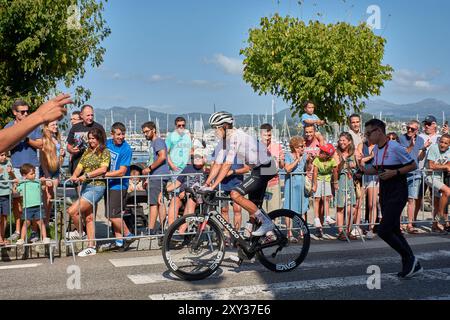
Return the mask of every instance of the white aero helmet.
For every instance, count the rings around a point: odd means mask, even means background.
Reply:
[[[233,124],[234,121],[233,116],[233,115],[227,112],[223,111],[219,111],[212,114],[209,119],[209,123],[211,127],[215,127],[220,126],[226,123]]]

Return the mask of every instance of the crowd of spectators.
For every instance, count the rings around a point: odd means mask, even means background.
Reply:
[[[67,210],[73,224],[66,236],[71,239],[87,238],[87,248],[78,254],[84,256],[96,254],[95,231],[95,216],[100,200],[105,199],[105,208],[116,238],[115,246],[124,247],[130,244],[134,235],[122,219],[127,194],[137,191],[148,191],[149,213],[147,235],[161,234],[164,227],[173,223],[180,215],[194,212],[198,206],[197,201],[186,192],[186,188],[203,181],[205,175],[220,153],[217,149],[210,155],[206,154],[205,145],[196,141],[186,127],[186,120],[182,117],[176,117],[174,131],[161,138],[154,122],[145,122],[141,127],[143,135],[150,145],[148,162],[141,166],[132,165],[132,149],[125,139],[126,129],[122,122],[114,123],[110,129],[111,138],[107,139],[105,129],[94,120],[94,108],[85,104],[80,111],[73,112],[70,119],[72,125],[67,138],[67,149],[63,147],[57,121],[50,121],[35,129],[6,152],[0,153],[0,198],[0,245],[39,241],[50,242],[46,231],[52,212],[52,200],[55,196],[54,191],[60,182],[60,174],[66,151],[69,157],[70,180],[78,186],[79,197]],[[292,137],[286,149],[272,138],[273,127],[267,123],[260,126],[259,136],[277,167],[279,174],[268,183],[263,209],[268,212],[281,208],[289,209],[305,216],[311,208],[313,213],[314,239],[324,238],[324,226],[337,226],[337,239],[345,241],[364,236],[369,240],[376,236],[376,224],[382,217],[378,203],[379,183],[376,176],[362,175],[362,168],[369,167],[374,157],[373,148],[361,131],[361,117],[355,113],[348,118],[348,131],[340,133],[335,145],[327,142],[318,129],[326,123],[314,114],[314,103],[306,102],[301,120],[303,127],[301,135]],[[388,137],[399,142],[416,162],[418,169],[408,174],[407,220],[403,225],[404,231],[413,234],[418,233],[415,223],[427,188],[431,193],[434,206],[432,231],[441,233],[449,231],[447,213],[449,196],[450,138],[447,124],[442,129],[442,134],[438,134],[437,119],[428,115],[422,123],[415,120],[408,121],[405,134],[389,133]],[[220,188],[226,195],[242,181],[250,167],[236,158]],[[242,208],[232,202],[222,204],[221,213],[238,230],[242,225]],[[11,106],[15,119],[5,127],[11,127],[27,118],[30,106],[24,101],[18,100]],[[7,240],[5,233],[8,215],[12,209],[15,229]],[[299,241],[289,233],[289,241]],[[333,205],[336,209],[334,218],[330,209]],[[227,246],[232,244],[227,234]],[[367,220],[365,228],[359,226]],[[233,214],[228,213],[231,205]],[[288,228],[291,222],[286,220]]]

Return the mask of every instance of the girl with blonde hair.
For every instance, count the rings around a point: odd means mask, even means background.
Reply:
[[[60,133],[58,129],[58,125],[57,121],[52,121],[44,125],[42,134],[43,146],[39,152],[40,164],[40,178],[44,187],[44,207],[46,212],[45,217],[45,224],[48,225],[48,223],[51,211],[51,201],[54,197],[54,192],[59,182],[60,169],[64,159],[65,154],[63,146],[62,146]]]

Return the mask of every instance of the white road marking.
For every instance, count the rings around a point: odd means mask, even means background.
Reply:
[[[351,243],[331,243],[325,246],[317,246],[311,245],[309,252],[314,253],[332,252],[356,250],[360,250],[377,249],[387,247],[387,245],[382,241],[366,241],[364,244],[360,241],[354,241]],[[109,259],[110,262],[116,267],[128,267],[144,265],[155,265],[164,263],[162,255],[158,255],[156,256],[139,257],[131,258]],[[420,244],[428,244],[450,242],[450,239],[435,237],[421,237],[419,238],[409,238],[408,241],[411,245]],[[235,252],[226,252],[225,259],[230,255],[235,255]],[[450,255],[450,251],[441,251],[446,256]],[[425,254],[423,260],[429,260]],[[289,253],[290,248],[288,247],[285,252]],[[418,258],[422,258],[422,256],[418,254]]]
[[[4,266],[0,266],[0,270],[13,269],[30,268],[36,267],[42,265],[41,263],[36,263],[34,264],[22,264],[18,265]]]
[[[312,262],[304,262],[299,266],[299,270],[303,271],[312,270],[331,268],[338,266],[341,267],[348,267],[376,265],[392,263],[398,263],[400,267],[400,259],[395,256],[393,257],[373,257],[362,259],[330,260],[324,260]],[[249,276],[253,274],[257,275],[266,272],[272,272],[258,263],[246,263],[237,269],[232,267],[231,268],[227,262],[227,266],[223,265],[218,269],[222,272],[217,272],[210,276],[209,278],[225,277],[231,275],[242,275],[244,274]],[[148,273],[142,274],[128,275],[128,278],[134,283],[138,285],[155,283],[169,281],[179,280],[174,274],[169,277],[164,276],[160,273]],[[450,251],[440,250],[439,251],[427,253],[417,254],[416,257],[420,260],[424,260],[428,261],[441,259],[444,257],[450,257]]]
[[[137,257],[131,258],[109,259],[110,262],[116,267],[129,267],[134,266],[149,265],[153,265],[164,264],[164,261],[162,255],[155,255],[157,256]],[[234,252],[226,252],[225,255],[224,259],[228,259],[230,255],[236,255],[236,253]],[[176,256],[174,259],[176,260]]]
[[[311,290],[337,288],[342,288],[354,286],[367,286],[368,275],[361,276],[339,277],[323,279],[319,279],[280,283],[256,285],[252,286],[243,286],[215,289],[210,289],[195,291],[178,292],[163,294],[154,294],[148,296],[152,300],[236,300],[244,297],[263,298],[274,299],[278,295],[296,290]],[[415,280],[429,280],[450,281],[450,267],[443,269],[436,269],[424,271],[423,275],[417,277]],[[392,283],[399,283],[406,280],[399,280],[395,274],[381,274],[381,285],[383,285],[383,280]]]

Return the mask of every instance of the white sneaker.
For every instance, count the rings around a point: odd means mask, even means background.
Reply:
[[[67,232],[66,233],[66,238],[69,240],[79,240],[84,239],[86,238],[86,234],[83,230],[83,234],[81,237],[77,230],[73,230],[75,231]]]
[[[322,228],[322,225],[319,218],[315,218],[314,220],[314,224],[315,228]]]
[[[23,239],[19,239],[16,241],[16,245],[24,245],[25,241]]]
[[[330,225],[334,225],[336,222],[334,219],[329,216],[327,216],[326,219],[326,223],[328,223]]]
[[[362,233],[362,230],[357,227],[354,227],[351,232],[350,234],[356,237],[361,237]]]
[[[274,225],[271,220],[264,220],[264,221],[260,227],[256,230],[252,232],[252,235],[255,236],[263,236],[268,232],[273,230],[274,226]]]
[[[80,252],[78,254],[79,257],[82,257],[94,255],[96,254],[96,249],[94,248],[89,247]]]
[[[51,239],[47,237],[45,238],[44,238],[42,242],[44,243],[42,244],[50,244],[51,240]]]

